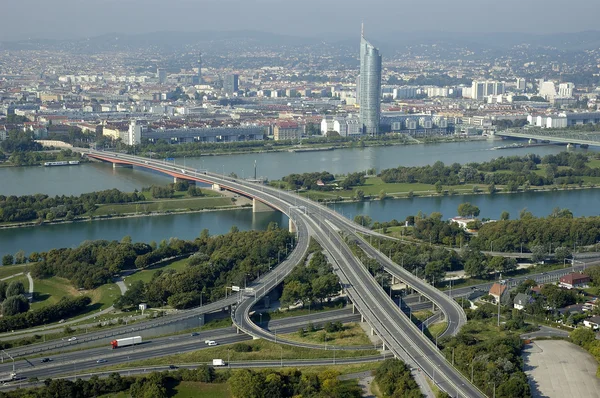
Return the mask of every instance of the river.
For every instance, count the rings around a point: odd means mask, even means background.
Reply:
[[[447,164],[485,161],[498,156],[523,155],[531,152],[542,155],[559,153],[565,147],[555,146],[544,146],[532,148],[520,148],[492,151],[492,147],[500,145],[498,141],[472,141],[443,144],[358,148],[322,152],[246,154],[185,159],[186,165],[221,172],[224,164],[226,173],[232,172],[248,177],[253,168],[254,160],[258,160],[258,175],[274,179],[295,172],[326,170],[335,173],[344,173],[372,168],[382,169],[402,165],[425,165],[440,160]],[[213,234],[225,233],[235,224],[240,230],[263,229],[272,221],[287,227],[287,217],[278,212],[253,214],[249,208],[240,210],[119,219],[61,224],[0,230],[0,256],[22,250],[28,253],[62,247],[74,247],[86,240],[102,239],[117,240],[128,234],[135,241],[150,242],[175,237],[193,240],[205,227]],[[570,208],[576,216],[599,215],[597,205],[600,191],[595,189],[550,192],[510,194],[433,197],[354,203],[335,204],[335,210],[350,218],[358,214],[367,214],[377,221],[402,220],[421,211],[425,213],[440,212],[446,219],[455,216],[459,204],[467,200],[481,208],[481,217],[497,218],[504,209],[515,219],[524,207],[537,216],[547,216],[555,207]],[[138,169],[119,168],[113,169],[111,165],[96,163],[67,167],[0,168],[0,195],[18,195],[38,193],[57,194],[75,194],[113,188],[129,191],[154,184],[164,184],[171,181],[163,175]]]
[[[177,159],[178,163],[219,173],[235,173],[241,177],[252,177],[254,173],[254,161],[257,160],[257,175],[271,179],[278,179],[289,174],[320,171],[328,171],[334,174],[342,174],[374,168],[378,170],[401,166],[420,166],[434,163],[439,160],[447,164],[455,163],[482,162],[501,156],[524,155],[528,153],[535,153],[540,155],[555,154],[565,150],[564,146],[551,145],[529,148],[513,148],[501,150],[492,150],[493,147],[510,143],[515,141],[491,141],[483,140],[436,144],[354,148],[325,151],[294,153],[286,152],[209,156],[195,158]],[[163,175],[135,168],[114,168],[109,164],[92,163],[78,166],[50,167],[14,167],[0,168],[0,195],[20,195],[42,193],[53,195],[77,195],[83,193],[113,188],[130,191],[154,184],[164,185],[172,180]]]

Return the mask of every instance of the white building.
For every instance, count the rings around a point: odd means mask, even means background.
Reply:
[[[525,90],[526,88],[526,79],[524,78],[517,78],[516,81],[516,89],[519,90]]]
[[[137,145],[141,143],[141,136],[145,126],[139,125],[134,119],[130,124],[128,129],[122,138],[121,136],[123,142],[128,145]]]
[[[542,97],[547,100],[551,100],[558,95],[557,94],[556,88],[554,82],[550,81],[544,81],[543,78],[540,82],[538,95]]]
[[[567,83],[561,83],[559,84],[558,93],[558,97],[563,98],[570,98],[573,96],[574,84],[569,82],[565,82]]]
[[[472,82],[471,93],[471,99],[482,100],[491,95],[497,96],[505,93],[505,85],[503,82],[493,81],[479,81],[475,80]]]

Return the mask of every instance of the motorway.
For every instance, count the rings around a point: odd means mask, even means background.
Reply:
[[[354,231],[361,228],[337,213],[308,199],[266,186],[253,183],[240,182],[235,179],[206,172],[200,173],[193,169],[160,161],[127,155],[84,150],[88,156],[111,162],[131,164],[164,172],[176,178],[192,180],[219,185],[223,188],[253,198],[285,213],[292,220],[297,232],[298,246],[302,247],[308,244],[309,236],[314,236],[336,262],[334,269],[340,278],[348,295],[367,321],[395,356],[405,358],[410,364],[417,366],[430,376],[441,389],[453,395],[469,397],[485,396],[457,371],[448,362],[434,345],[416,327],[381,288],[359,260],[355,258],[345,241],[332,224],[323,219],[323,213],[329,218]],[[248,297],[247,293],[233,311],[232,317],[236,325],[253,336],[271,340],[271,336],[265,335],[264,330],[253,324],[249,317],[249,311],[260,298],[277,285],[273,271],[264,278],[250,286],[255,297]],[[436,293],[437,289],[424,283],[420,292],[428,297],[454,303],[445,295]],[[290,256],[298,264],[305,251],[295,250]],[[443,306],[444,302],[435,302],[439,307]],[[364,232],[372,234],[370,230],[364,229]]]
[[[192,333],[146,340],[142,344],[113,350],[107,341],[103,346],[81,350],[51,354],[47,352],[46,357],[51,358],[52,362],[40,363],[42,357],[18,360],[14,361],[14,368],[20,377],[38,377],[39,379],[72,373],[78,373],[96,368],[187,352],[208,348],[203,341],[208,340],[215,340],[221,345],[252,340],[251,336],[237,332],[235,327],[222,328],[198,332],[194,337]],[[296,317],[273,320],[268,323],[269,329],[281,334],[293,333],[307,326],[309,322],[320,328],[324,323],[340,321],[344,323],[360,321],[360,314],[352,314],[351,308],[344,309],[321,312]],[[352,350],[374,350],[377,346],[330,346],[329,351]],[[13,364],[11,360],[4,356],[0,369],[0,375],[7,374],[13,370]],[[96,363],[100,359],[106,360],[106,363]],[[336,355],[332,352],[331,356]]]

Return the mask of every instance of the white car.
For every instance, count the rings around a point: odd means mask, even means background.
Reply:
[[[215,341],[211,341],[207,344],[210,346],[216,346],[219,344]]]
[[[77,339],[77,337],[72,337],[67,340],[67,341],[71,342],[72,341],[76,341]]]

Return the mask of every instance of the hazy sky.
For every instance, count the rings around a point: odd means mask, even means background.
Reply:
[[[0,26],[0,40],[15,40],[31,38],[77,38],[115,32],[122,33],[135,33],[171,30],[189,31],[206,30],[229,30],[248,29],[305,36],[314,36],[334,32],[344,35],[358,35],[361,20],[365,20],[366,30],[374,33],[422,31],[429,30],[463,32],[568,32],[598,29],[597,20],[600,10],[600,0],[427,0],[5,0],[2,9],[4,17]]]

